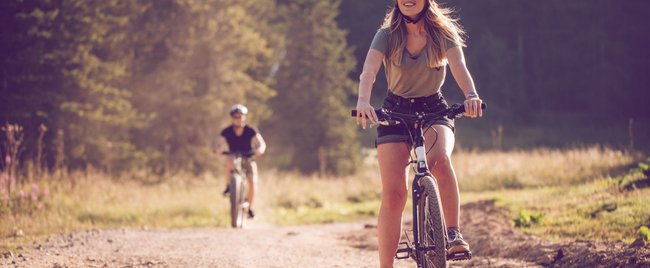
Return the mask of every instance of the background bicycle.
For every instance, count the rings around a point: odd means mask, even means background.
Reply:
[[[234,168],[231,172],[229,184],[230,189],[229,194],[230,208],[231,226],[234,228],[243,228],[245,227],[249,206],[247,195],[247,187],[246,170],[243,169],[243,162],[248,161],[253,156],[252,152],[243,153],[239,152],[223,152],[223,154],[234,158]]]

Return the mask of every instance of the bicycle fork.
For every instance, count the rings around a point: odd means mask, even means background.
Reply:
[[[434,249],[434,246],[422,246],[419,237],[420,232],[426,232],[423,226],[419,226],[418,221],[418,217],[424,217],[424,210],[420,207],[419,202],[423,192],[422,188],[419,184],[419,179],[424,176],[417,175],[413,182],[412,189],[413,223],[413,242],[409,236],[408,232],[404,229],[405,236],[407,241],[400,242],[397,250],[395,256],[396,259],[404,259],[411,258],[415,260],[418,258],[418,254],[427,252]]]
[[[418,123],[415,123],[415,139],[414,143],[415,147],[416,160],[410,162],[416,164],[416,175],[412,183],[412,192],[413,224],[413,240],[412,242],[405,229],[405,236],[407,241],[401,242],[398,244],[398,248],[395,255],[395,259],[402,259],[411,258],[415,260],[425,255],[428,251],[433,250],[435,246],[446,246],[440,244],[432,246],[422,246],[419,237],[420,232],[426,232],[425,227],[418,224],[419,217],[425,217],[423,208],[419,205],[424,190],[420,183],[421,178],[428,175],[431,176],[426,161],[426,154],[423,135]]]

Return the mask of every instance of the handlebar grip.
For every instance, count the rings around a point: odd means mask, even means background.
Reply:
[[[244,152],[236,152],[225,151],[221,152],[222,155],[235,156],[241,156],[247,158],[251,157],[255,155],[255,153],[254,151]]]
[[[464,105],[460,105],[456,110],[456,112],[460,113],[464,113],[465,111],[465,107]],[[484,110],[487,108],[487,105],[484,103],[481,104],[481,109]]]
[[[465,109],[464,105],[460,104],[454,104],[456,105],[452,105],[450,114],[448,115],[450,118],[454,117],[454,118],[461,114],[465,113]],[[481,109],[484,110],[487,108],[487,105],[484,103],[481,104]]]
[[[353,117],[357,117],[357,110],[355,109],[353,110],[351,110],[351,116]],[[379,116],[382,114],[382,110],[381,108],[379,109],[375,109],[375,113]]]

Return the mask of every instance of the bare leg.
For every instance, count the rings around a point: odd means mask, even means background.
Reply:
[[[251,209],[253,208],[254,202],[255,194],[257,190],[258,177],[257,166],[255,162],[251,162],[250,165],[250,170],[247,171],[247,178],[248,186],[249,186],[247,190],[248,192],[248,201]]]
[[[455,138],[453,131],[448,127],[439,125],[435,125],[426,131],[425,138],[427,151],[429,151],[427,155],[427,161],[432,173],[436,179],[439,187],[445,220],[447,228],[454,227],[459,228],[459,193],[456,176],[451,161],[451,154],[454,148]],[[436,142],[431,149],[433,141]]]
[[[385,268],[392,267],[394,258],[400,238],[402,219],[402,213],[407,200],[407,192],[406,169],[409,159],[409,150],[405,143],[398,143],[378,144],[378,157],[382,186],[382,200],[379,213],[377,233],[378,233],[379,251],[380,267]]]
[[[226,159],[226,167],[224,170],[225,185],[227,188],[230,182],[230,174],[231,172],[234,168],[234,163],[232,158],[228,157]]]

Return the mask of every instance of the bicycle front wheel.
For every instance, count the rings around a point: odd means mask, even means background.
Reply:
[[[419,241],[424,250],[419,255],[417,259],[419,267],[426,268],[442,268],[446,267],[446,252],[445,229],[444,217],[442,213],[441,203],[437,184],[433,178],[429,176],[421,177],[419,184],[422,187],[423,193],[418,203],[418,235]]]
[[[230,180],[230,206],[231,226],[234,228],[240,228],[242,225],[243,217],[242,206],[242,202],[240,201],[243,197],[241,189],[242,179],[238,174],[232,174]]]

